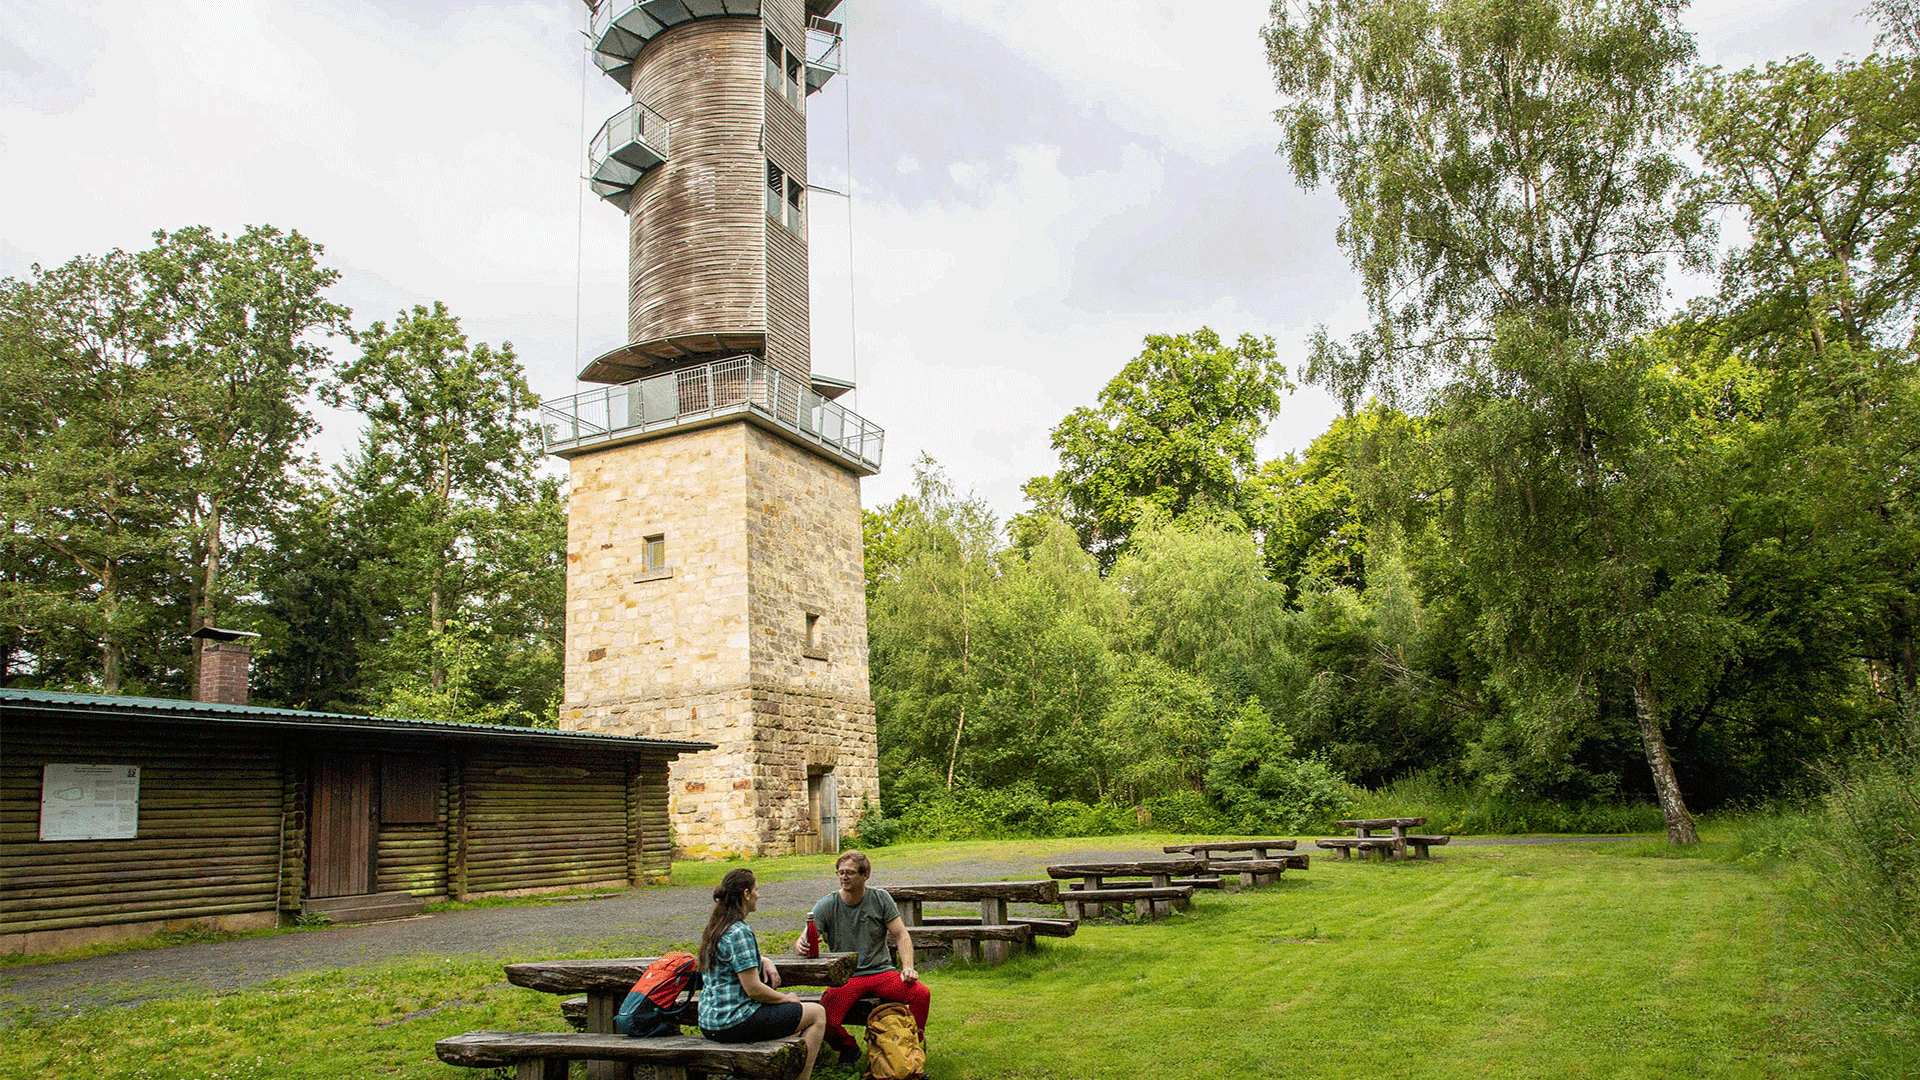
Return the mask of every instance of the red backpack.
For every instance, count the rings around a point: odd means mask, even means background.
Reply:
[[[615,1017],[615,1027],[624,1034],[636,1037],[655,1037],[680,1035],[680,1024],[697,1023],[697,1004],[692,997],[702,984],[697,958],[684,952],[669,952],[649,963],[624,1000]]]

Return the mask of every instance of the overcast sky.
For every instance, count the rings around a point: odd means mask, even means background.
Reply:
[[[854,192],[849,201],[816,194],[811,204],[816,372],[858,380],[854,409],[888,429],[886,470],[864,487],[870,507],[901,493],[923,451],[1005,514],[1020,510],[1020,483],[1054,468],[1048,429],[1095,394],[1151,333],[1195,330],[1272,335],[1291,369],[1315,324],[1348,333],[1363,314],[1354,280],[1332,240],[1339,204],[1298,190],[1275,154],[1274,97],[1259,38],[1267,0],[1148,3],[1082,0],[846,0],[847,72],[810,101],[813,183]],[[0,277],[114,248],[140,249],[154,230],[204,224],[232,234],[256,222],[299,231],[323,245],[359,326],[416,304],[446,301],[474,341],[512,341],[542,397],[572,394],[581,364],[625,339],[624,217],[581,189],[583,142],[625,99],[615,82],[583,65],[580,0],[128,0],[7,0],[0,8]],[[1872,34],[1848,0],[1702,0],[1687,17],[1705,62],[1738,67],[1801,51],[1825,58],[1869,52]],[[1325,396],[1304,388],[1289,400],[1262,450],[1302,449],[1334,415]],[[327,451],[352,439],[351,423],[331,418]]]

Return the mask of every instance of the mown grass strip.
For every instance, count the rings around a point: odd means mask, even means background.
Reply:
[[[1321,860],[1270,888],[1232,895],[1201,895],[1192,911],[1161,923],[1092,925],[1008,965],[930,972],[935,997],[929,1072],[941,1080],[1165,1076],[1366,1078],[1541,1077],[1836,1077],[1847,1075],[1839,1050],[1820,1036],[1818,989],[1801,957],[1783,895],[1771,878],[1716,861],[1634,857],[1600,844],[1450,849],[1436,861],[1389,864]],[[28,1023],[6,1032],[0,1076],[91,1075],[152,1078],[389,1076],[446,1079],[466,1074],[432,1058],[435,1039],[474,1028],[559,1029],[555,997],[505,985],[499,965],[518,956],[412,960],[286,980],[240,994],[180,998],[53,1022]],[[887,850],[886,864],[905,870],[943,860],[943,852]],[[766,862],[773,873],[817,874],[820,858]]]

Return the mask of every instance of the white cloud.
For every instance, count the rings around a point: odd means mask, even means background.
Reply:
[[[1363,315],[1332,231],[1339,209],[1324,196],[1298,193],[1272,156],[1274,100],[1259,38],[1268,0],[1214,0],[1203,7],[1078,0],[847,0],[848,70],[812,107],[814,182],[844,189],[850,155],[856,204],[816,192],[811,209],[817,368],[860,381],[855,407],[889,429],[889,469],[866,486],[869,502],[903,491],[921,449],[1011,513],[1022,481],[1054,467],[1047,431],[1070,409],[1088,403],[1149,332],[1269,333],[1293,366],[1314,323],[1350,331]],[[0,276],[117,247],[140,248],[153,230],[202,223],[231,233],[252,222],[297,229],[324,244],[361,323],[434,299],[447,301],[476,340],[513,340],[541,393],[568,394],[580,362],[624,342],[626,237],[622,215],[579,189],[583,140],[625,100],[614,82],[583,66],[578,0],[183,0],[179,2],[13,0],[0,13]],[[1864,53],[1873,34],[1846,6],[1808,0],[1707,0],[1688,12],[1706,62],[1742,64],[1795,51]],[[1304,391],[1288,403],[1263,450],[1303,447],[1333,415],[1325,395]]]

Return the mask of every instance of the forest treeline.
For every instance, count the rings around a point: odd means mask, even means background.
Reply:
[[[1895,733],[1916,685],[1920,380],[1915,370],[1920,99],[1911,4],[1877,3],[1883,51],[1829,64],[1802,56],[1736,72],[1698,67],[1676,3],[1312,3],[1275,3],[1265,42],[1281,98],[1282,151],[1303,186],[1331,188],[1347,208],[1338,239],[1366,289],[1369,328],[1346,341],[1320,331],[1299,377],[1335,392],[1346,413],[1303,452],[1260,462],[1254,448],[1291,387],[1268,339],[1155,335],[1098,397],[1053,428],[1059,470],[1027,484],[1028,510],[1004,522],[924,460],[915,492],[868,514],[870,618],[885,809],[908,834],[962,833],[1086,815],[1111,825],[1148,813],[1176,828],[1288,829],[1340,805],[1342,782],[1371,787],[1414,775],[1487,798],[1581,804],[1647,799],[1676,843],[1693,840],[1692,810],[1805,797],[1825,787],[1820,764],[1871,752]],[[1676,312],[1668,301],[1681,273],[1714,271],[1714,289]]]
[[[1320,332],[1301,371],[1284,371],[1269,338],[1155,334],[1098,396],[1053,428],[1058,469],[1027,484],[1028,508],[1004,522],[931,461],[918,462],[913,492],[866,515],[872,681],[883,757],[883,823],[910,831],[1106,831],[1139,823],[1263,830],[1326,820],[1366,789],[1411,775],[1490,798],[1578,805],[1651,798],[1674,840],[1692,838],[1691,810],[1806,795],[1825,787],[1815,767],[1882,744],[1916,686],[1920,533],[1915,524],[1916,150],[1920,129],[1911,4],[1875,3],[1883,50],[1860,60],[1790,59],[1738,71],[1699,68],[1673,2],[1370,3],[1276,3],[1265,37],[1281,101],[1282,151],[1302,185],[1330,188],[1347,208],[1338,239],[1364,284],[1371,320],[1348,341]],[[338,275],[304,236],[259,226],[232,238],[195,227],[0,282],[0,589],[0,683],[185,697],[195,677],[187,633],[205,623],[257,632],[255,700],[292,707],[526,724],[555,722],[564,608],[564,490],[538,471],[532,396],[511,347],[469,342],[444,306],[420,307],[363,326],[327,295]],[[1293,379],[1329,388],[1347,411],[1305,451],[1262,462],[1256,449]],[[341,464],[323,467],[309,452],[316,402],[360,413],[365,433]],[[1711,292],[1676,312],[1667,300],[1681,270],[1703,274],[1718,251]]]
[[[557,709],[564,596],[564,491],[539,473],[533,396],[511,348],[469,342],[445,306],[419,307],[359,328],[327,294],[339,275],[323,263],[323,249],[297,233],[255,226],[232,238],[198,227],[157,234],[150,249],[83,257],[0,284],[0,502],[7,526],[0,534],[0,684],[177,698],[193,696],[196,657],[187,634],[205,624],[258,633],[252,695],[260,704],[410,717],[552,725]],[[308,448],[320,403],[358,411],[366,423],[358,444],[339,465],[324,468]]]

